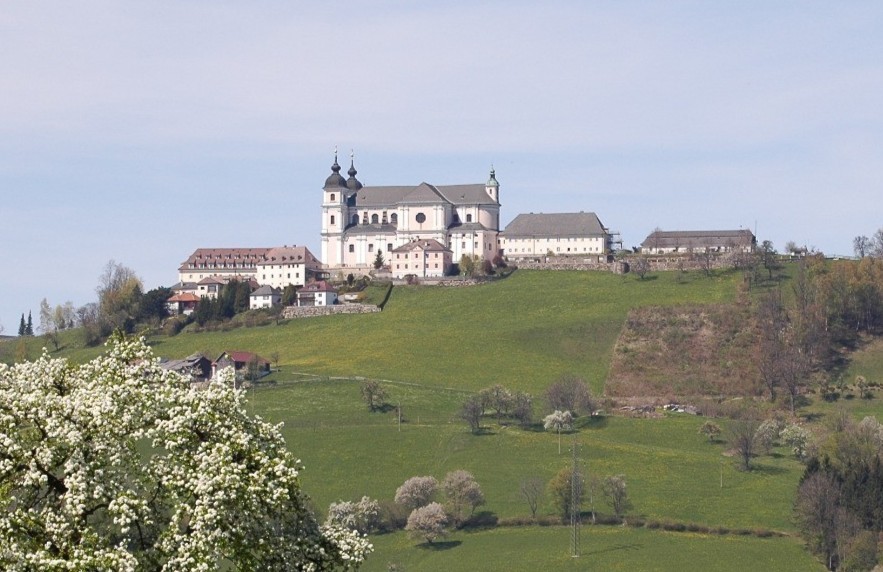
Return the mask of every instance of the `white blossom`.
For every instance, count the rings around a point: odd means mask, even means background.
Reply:
[[[144,341],[119,339],[111,343],[105,355],[78,367],[45,355],[34,362],[0,367],[0,568],[6,570],[216,570],[226,559],[239,569],[306,570],[356,569],[373,548],[364,536],[341,527],[320,527],[309,510],[297,476],[302,468],[286,448],[279,428],[245,414],[243,393],[230,384],[230,371],[201,391],[193,389],[183,377],[160,368]]]

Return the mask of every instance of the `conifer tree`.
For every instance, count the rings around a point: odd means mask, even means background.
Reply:
[[[26,324],[24,315],[22,312],[21,319],[18,334],[19,336],[23,336],[26,335]]]
[[[25,332],[25,335],[29,336],[33,336],[34,334],[32,316],[30,311],[29,310],[27,321]]]

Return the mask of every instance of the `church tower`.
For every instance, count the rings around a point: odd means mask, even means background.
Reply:
[[[332,173],[326,180],[323,189],[321,247],[321,259],[327,267],[340,266],[343,262],[343,233],[347,223],[347,197],[351,192],[346,181],[340,173],[341,168],[337,159],[337,151],[335,150],[334,162],[331,167]],[[351,166],[351,179],[357,183],[355,176],[355,169]]]

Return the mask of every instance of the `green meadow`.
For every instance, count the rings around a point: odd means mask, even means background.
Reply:
[[[795,488],[804,468],[782,448],[757,458],[752,472],[739,472],[723,441],[710,442],[696,433],[704,419],[680,413],[653,419],[610,415],[578,419],[575,431],[562,436],[562,453],[558,453],[558,437],[538,425],[525,429],[485,420],[486,432],[474,436],[457,416],[462,402],[470,393],[497,383],[538,396],[561,375],[580,375],[601,395],[615,345],[629,311],[641,306],[719,303],[735,300],[740,274],[658,273],[643,280],[604,273],[517,271],[504,280],[478,286],[453,288],[395,286],[382,313],[291,320],[260,327],[147,338],[157,355],[177,359],[198,351],[212,356],[226,350],[253,351],[267,358],[278,356],[278,370],[248,392],[248,408],[270,421],[284,423],[283,433],[293,453],[303,462],[302,483],[321,516],[333,500],[357,500],[363,495],[390,502],[399,484],[413,475],[433,475],[441,480],[449,470],[469,469],[481,485],[488,503],[479,509],[503,521],[523,520],[531,514],[519,491],[520,480],[536,476],[545,482],[571,462],[570,448],[577,444],[581,467],[591,476],[625,475],[632,504],[628,519],[728,530],[724,535],[605,525],[583,526],[581,558],[571,559],[567,526],[510,526],[455,532],[430,547],[402,532],[372,536],[376,549],[365,570],[386,570],[391,563],[404,570],[531,570],[553,566],[561,570],[744,570],[809,570],[822,568],[803,548],[791,519]],[[864,374],[869,380],[883,381],[883,343],[869,342],[850,357],[845,379]],[[857,417],[883,414],[882,397],[811,404],[804,410],[823,417],[841,406]],[[370,413],[360,397],[359,382],[366,378],[380,380],[389,394],[388,403],[404,411],[401,425],[394,410]],[[103,348],[81,348],[75,332],[64,332],[58,354],[80,363],[100,353]],[[0,360],[9,361],[19,341],[0,343]],[[36,337],[23,347],[31,360],[39,354],[43,341]],[[539,515],[555,514],[549,494],[541,498]],[[377,287],[367,291],[369,299],[382,300],[387,289]],[[611,512],[598,493],[595,507],[602,515]],[[536,399],[536,418],[548,413]]]

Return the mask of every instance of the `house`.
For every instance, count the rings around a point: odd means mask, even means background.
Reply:
[[[408,275],[414,275],[421,278],[434,277],[443,277],[449,273],[453,264],[453,252],[435,239],[423,239],[412,241],[393,250],[391,254],[390,266],[394,278],[403,278]]]
[[[548,255],[563,256],[569,255],[605,257],[612,250],[613,235],[601,222],[598,216],[592,212],[581,212],[577,213],[536,213],[520,214],[500,233],[500,244],[503,256],[510,259],[527,258],[535,258]]]
[[[232,351],[228,352],[223,352],[211,365],[212,377],[214,377],[220,369],[227,367],[233,367],[238,376],[248,374],[251,367],[251,373],[261,377],[270,373],[270,363],[269,361],[254,353],[242,351]]]
[[[198,248],[179,266],[178,273],[179,285],[197,283],[197,295],[216,297],[221,285],[233,279],[242,280],[255,280],[258,285],[269,285],[275,288],[283,288],[288,285],[300,286],[305,284],[308,278],[321,271],[322,263],[304,246],[282,246],[269,248]]]
[[[212,362],[201,354],[197,353],[189,356],[183,359],[160,361],[160,367],[167,370],[174,371],[180,374],[191,377],[191,381],[205,381],[211,378],[213,371]]]
[[[289,285],[302,286],[321,269],[322,263],[304,246],[284,246],[269,249],[262,259],[256,266],[255,279],[262,285],[268,285],[274,288],[281,289]]]
[[[298,306],[328,306],[336,304],[338,300],[338,291],[325,281],[318,281],[309,284],[298,290],[296,294]]]
[[[282,296],[281,290],[268,285],[264,285],[252,292],[250,296],[250,303],[249,308],[253,310],[255,309],[270,308],[277,306],[281,304]]]
[[[388,265],[394,249],[414,241],[431,239],[449,248],[455,261],[465,254],[491,259],[497,254],[500,206],[499,184],[492,168],[486,184],[435,185],[424,182],[417,185],[389,186],[365,186],[356,178],[357,172],[352,161],[346,179],[341,175],[336,153],[330,176],[326,179],[323,189],[321,232],[321,256],[326,268],[341,273],[369,273],[379,251]]]
[[[228,281],[229,277],[208,276],[197,282],[197,294],[201,297],[205,297],[211,299],[217,299],[221,289]]]
[[[756,247],[756,238],[751,231],[745,229],[735,230],[685,231],[664,231],[656,229],[641,244],[641,253],[648,254],[687,253],[710,252],[739,252],[748,253],[753,251]]]
[[[195,294],[190,292],[177,292],[167,299],[166,304],[169,314],[174,315],[188,315],[194,312],[201,298]]]

